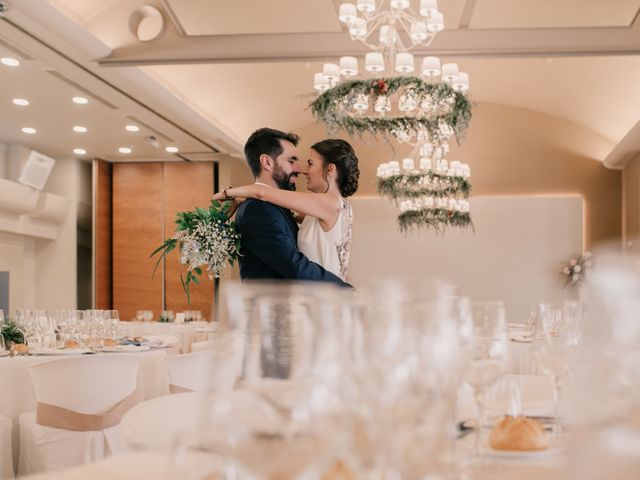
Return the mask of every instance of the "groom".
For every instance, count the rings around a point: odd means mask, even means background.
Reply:
[[[236,227],[241,236],[240,274],[242,279],[266,279],[305,280],[330,282],[343,286],[350,286],[337,277],[309,259],[298,250],[297,243],[298,227],[290,211],[270,203],[255,199],[248,199],[240,204],[236,214]],[[299,172],[297,145],[299,139],[297,135],[268,128],[261,128],[253,133],[246,142],[244,149],[246,159],[257,183],[275,188],[294,190]]]

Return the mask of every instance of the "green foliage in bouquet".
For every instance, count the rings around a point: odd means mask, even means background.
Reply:
[[[227,263],[233,266],[239,255],[240,245],[240,235],[236,232],[235,222],[231,221],[229,217],[231,203],[227,202],[222,204],[214,199],[208,209],[198,207],[193,211],[177,213],[175,234],[151,253],[150,257],[161,254],[153,270],[154,274],[162,259],[178,246],[180,253],[180,264],[187,266],[186,276],[180,276],[183,289],[190,304],[190,283],[199,284],[199,277],[203,272],[203,265],[207,271],[209,278],[220,278]]]
[[[18,329],[17,325],[14,321],[9,318],[7,318],[2,326],[0,333],[4,338],[5,344],[8,348],[11,344],[19,344],[24,343],[24,336],[22,332]]]

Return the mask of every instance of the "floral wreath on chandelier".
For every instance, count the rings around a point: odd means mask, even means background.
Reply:
[[[326,125],[331,134],[341,128],[351,135],[369,133],[373,135],[390,133],[395,136],[402,132],[411,137],[418,138],[424,131],[432,141],[446,141],[447,128],[451,128],[458,142],[462,139],[471,119],[471,102],[463,93],[455,91],[448,83],[428,83],[416,76],[394,76],[394,77],[363,80],[349,80],[321,93],[310,105],[314,117]],[[359,95],[371,95],[374,101],[381,97],[394,94],[412,95],[422,113],[392,117],[360,115],[354,116],[349,109]]]

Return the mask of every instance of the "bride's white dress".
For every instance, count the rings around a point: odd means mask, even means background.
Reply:
[[[318,218],[306,215],[301,225],[298,234],[298,248],[308,259],[320,265],[326,270],[334,274],[344,281],[346,280],[347,268],[349,262],[352,234],[352,223],[353,217],[351,205],[346,199],[338,196],[341,206],[338,217],[333,227],[328,232],[323,230]]]

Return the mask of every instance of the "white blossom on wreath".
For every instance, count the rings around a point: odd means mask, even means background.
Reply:
[[[180,252],[179,263],[187,267],[186,277],[181,276],[182,285],[190,302],[190,283],[199,284],[198,276],[203,274],[203,266],[206,270],[210,278],[220,278],[223,274],[227,263],[233,265],[240,253],[240,234],[236,231],[235,222],[229,220],[228,213],[231,205],[226,202],[223,206],[217,201],[212,201],[209,209],[198,208],[191,212],[178,212],[176,222],[177,226],[175,234],[154,251],[151,256],[161,253],[154,269],[154,273],[163,258],[177,246]]]
[[[572,257],[564,267],[561,272],[565,277],[565,282],[564,286],[576,286],[581,283],[584,279],[588,270],[593,266],[592,253],[588,251],[583,254],[577,255],[573,255]]]

